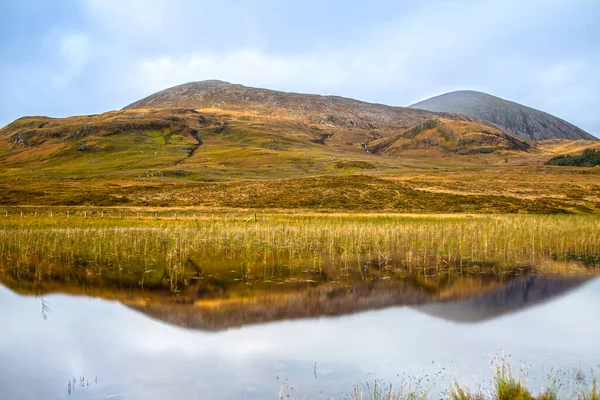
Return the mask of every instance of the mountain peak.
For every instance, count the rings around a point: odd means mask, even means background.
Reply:
[[[500,127],[511,134],[529,140],[564,139],[577,140],[581,139],[594,140],[598,139],[570,123],[544,112],[485,93],[473,90],[461,90],[443,94],[415,104],[408,108],[369,103],[343,97],[285,92],[252,87],[216,80],[195,81],[163,90],[125,107],[125,109],[149,109],[172,108],[203,109],[216,108],[225,110],[251,112],[255,114],[293,118],[316,124],[348,128],[380,129],[385,128],[407,128],[433,118],[456,120],[472,118],[481,124]]]
[[[463,115],[435,112],[370,103],[337,96],[325,96],[313,94],[296,93],[257,88],[215,80],[188,83],[169,88],[151,95],[125,107],[124,110],[143,109],[165,109],[169,108],[188,109],[219,109],[237,112],[244,112],[266,116],[291,118],[312,124],[348,129],[354,128],[365,129],[374,132],[384,129],[406,129],[431,119],[439,118],[453,120],[462,120],[475,122],[484,126],[494,126],[486,121],[480,121]]]
[[[213,87],[224,86],[228,86],[233,85],[229,82],[220,80],[212,79],[214,80],[209,80],[197,81],[189,82],[178,86],[196,86]]]
[[[504,128],[516,135],[529,140],[566,139],[577,140],[581,139],[590,140],[598,140],[598,139],[574,125],[548,113],[482,92],[471,90],[459,90],[436,96],[414,104],[408,107],[437,112],[446,112],[463,114],[475,118],[486,120]]]
[[[211,80],[209,81],[191,82],[163,90],[125,107],[124,110],[139,109],[162,109],[171,108],[204,109],[214,108],[233,111],[248,112],[258,115],[262,115],[292,118],[319,125],[376,130],[384,127],[407,128],[431,118],[441,117],[465,119],[465,116],[455,116],[445,113],[437,113],[401,107],[394,107],[369,103],[342,97],[285,92],[251,87],[219,81]]]

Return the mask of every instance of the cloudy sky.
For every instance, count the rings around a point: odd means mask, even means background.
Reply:
[[[600,137],[600,7],[598,0],[433,0],[427,1],[271,0],[1,0],[0,13],[0,126],[24,115],[61,116],[96,113],[122,107],[156,91],[190,81],[214,79],[280,90],[339,95],[394,105],[406,105],[444,92],[461,89],[480,90],[550,112]]]

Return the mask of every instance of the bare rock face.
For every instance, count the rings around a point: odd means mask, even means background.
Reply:
[[[439,118],[476,122],[493,126],[491,123],[466,116],[441,112],[432,112],[423,110],[369,103],[337,96],[326,96],[283,92],[249,87],[220,81],[211,80],[184,84],[161,91],[129,105],[123,109],[183,108],[194,109],[216,108],[225,110],[244,111],[258,114],[300,119],[310,123],[336,127],[375,130],[384,128],[405,129],[433,118]]]
[[[597,138],[570,123],[547,113],[513,102],[502,99],[485,93],[474,91],[456,91],[431,98],[409,106],[413,108],[439,112],[457,113],[489,121],[504,128],[513,134],[529,140],[565,139],[574,140],[584,139],[589,140],[599,140]]]

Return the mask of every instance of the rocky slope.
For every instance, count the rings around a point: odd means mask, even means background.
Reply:
[[[490,123],[466,116],[449,113],[428,111],[369,103],[342,97],[292,93],[256,88],[214,80],[183,84],[158,92],[125,107],[124,110],[133,109],[179,108],[197,109],[216,108],[224,110],[243,111],[258,115],[266,115],[299,119],[309,123],[332,127],[355,128],[373,130],[388,128],[395,129],[406,129],[432,118],[441,118],[475,122],[488,126],[494,126]]]
[[[409,106],[414,109],[420,109],[437,112],[457,113],[489,121],[504,128],[513,134],[529,140],[563,139],[576,140],[584,139],[589,140],[597,140],[599,139],[568,122],[547,113],[513,102],[502,99],[485,93],[474,91],[457,91],[437,96]]]
[[[374,140],[368,144],[368,148],[371,153],[392,156],[400,156],[409,151],[434,149],[439,151],[461,155],[494,153],[501,150],[526,151],[531,149],[531,144],[527,141],[509,134],[498,128],[482,126],[467,122],[441,119],[431,119],[397,134]]]

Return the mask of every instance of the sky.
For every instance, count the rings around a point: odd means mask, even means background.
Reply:
[[[66,116],[99,113],[120,108],[157,91],[186,82],[213,79],[278,90],[337,95],[397,106],[405,106],[448,91],[467,89],[478,90],[549,112],[600,137],[600,12],[599,0],[385,0],[358,1],[296,0],[0,0],[0,127],[24,115]]]

